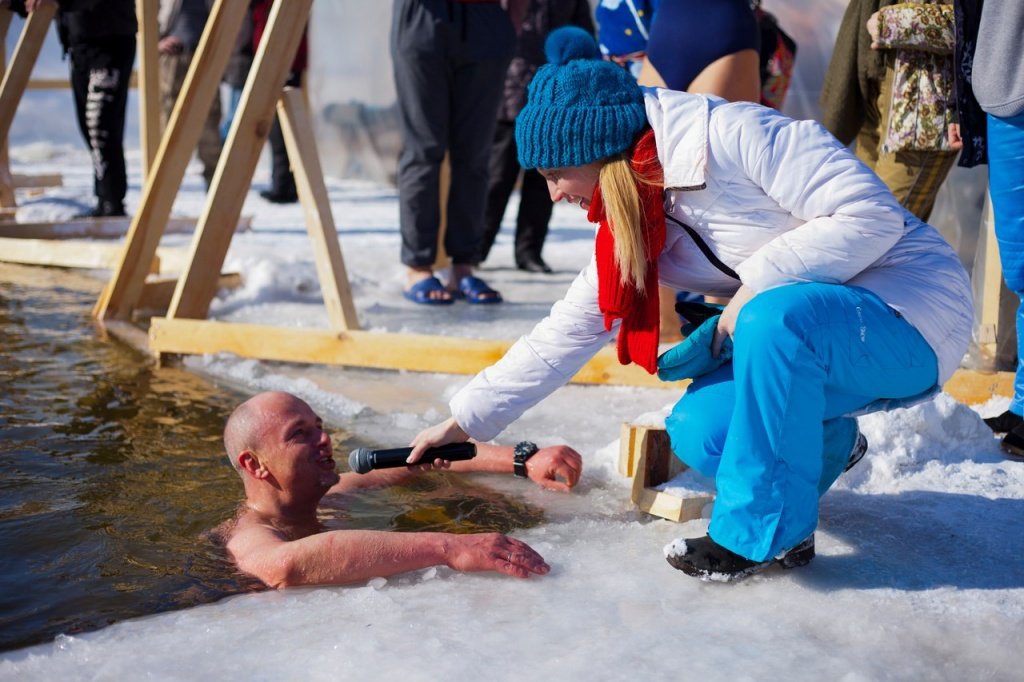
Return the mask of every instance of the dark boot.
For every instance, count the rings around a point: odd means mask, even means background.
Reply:
[[[1017,427],[1024,423],[1024,418],[1008,410],[997,416],[984,419],[984,421],[994,433],[1008,433]]]
[[[1024,423],[1008,431],[1001,441],[1001,448],[1008,454],[1014,457],[1024,458]]]
[[[857,437],[853,448],[851,451],[847,464],[844,469],[844,473],[853,468],[864,456],[868,448],[868,443],[866,437],[858,431]]]
[[[105,200],[99,200],[93,209],[80,214],[74,217],[81,218],[123,217],[126,216],[124,206],[122,202],[116,202]]]
[[[666,559],[673,567],[689,575],[706,581],[727,582],[738,580],[761,571],[775,564],[787,569],[803,566],[810,562],[815,556],[814,533],[793,548],[765,561],[757,562],[745,558],[719,545],[707,535],[694,539],[678,540],[665,547]]]

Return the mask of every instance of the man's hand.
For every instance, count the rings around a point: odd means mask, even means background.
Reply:
[[[451,535],[446,543],[447,565],[455,570],[471,572],[480,571],[495,571],[521,578],[528,578],[531,574],[544,575],[551,570],[541,556],[525,543],[498,533]]]
[[[743,306],[755,296],[755,292],[743,285],[737,291],[723,311],[719,319],[712,344],[712,356],[718,358],[722,350],[724,341],[728,338],[732,338],[734,334],[738,316]]]
[[[464,432],[454,419],[451,417],[443,422],[420,432],[411,442],[412,450],[406,461],[409,465],[418,463],[424,452],[429,448],[455,442],[466,442],[470,436]]]
[[[568,492],[578,483],[582,470],[582,457],[577,451],[565,445],[559,445],[540,449],[525,463],[528,477],[542,487],[547,489]]]
[[[184,45],[180,39],[176,36],[171,35],[160,39],[157,45],[158,50],[161,54],[174,55],[180,54],[184,50]]]
[[[28,13],[30,13],[43,6],[52,6],[56,8],[57,4],[56,0],[26,0],[25,4],[25,8]]]
[[[870,47],[873,49],[879,49],[879,33],[880,29],[879,24],[879,12],[877,11],[871,15],[866,23],[866,29],[872,41]]]
[[[947,138],[952,150],[958,151],[963,148],[963,143],[961,135],[960,123],[949,123],[947,131]]]

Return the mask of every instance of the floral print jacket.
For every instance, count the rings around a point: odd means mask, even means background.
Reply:
[[[955,107],[953,81],[954,20],[952,4],[917,0],[887,6],[879,10],[878,47],[892,51],[894,59],[889,62],[893,65],[892,82],[885,135],[882,144],[882,153],[905,151],[950,151],[946,130],[954,120]]]

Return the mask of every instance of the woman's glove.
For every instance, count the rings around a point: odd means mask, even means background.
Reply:
[[[725,339],[721,352],[717,358],[712,356],[712,343],[720,316],[716,315],[707,319],[695,329],[681,342],[660,356],[657,363],[659,380],[674,381],[699,377],[716,369],[732,358],[733,345],[730,338]]]

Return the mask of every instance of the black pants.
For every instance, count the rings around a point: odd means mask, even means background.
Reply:
[[[401,259],[404,265],[416,267],[430,266],[435,262],[440,221],[439,187],[442,163],[447,150],[450,159],[451,181],[447,204],[445,250],[455,264],[475,264],[479,257],[487,186],[488,160],[505,73],[515,48],[516,35],[508,16],[498,3],[462,3],[445,0],[395,0],[390,42],[403,143],[398,169],[399,202],[402,239]]]
[[[500,229],[506,206],[520,172],[514,132],[514,122],[498,121],[489,166],[490,175],[484,224],[486,228],[482,239],[480,261],[486,260]],[[536,169],[530,169],[523,172],[520,203],[516,222],[515,243],[515,259],[517,266],[540,258],[553,210],[553,205],[545,180]]]
[[[127,183],[123,143],[127,101],[131,71],[135,56],[136,43],[133,37],[106,37],[101,40],[76,43],[70,46],[70,76],[79,127],[92,155],[94,175],[94,191],[99,201],[122,206],[127,188]]]
[[[268,140],[271,150],[271,190],[274,194],[295,196],[296,192],[296,187],[283,134],[278,116],[275,114],[273,124],[268,136]],[[301,86],[301,72],[291,71],[284,86],[297,88]]]

